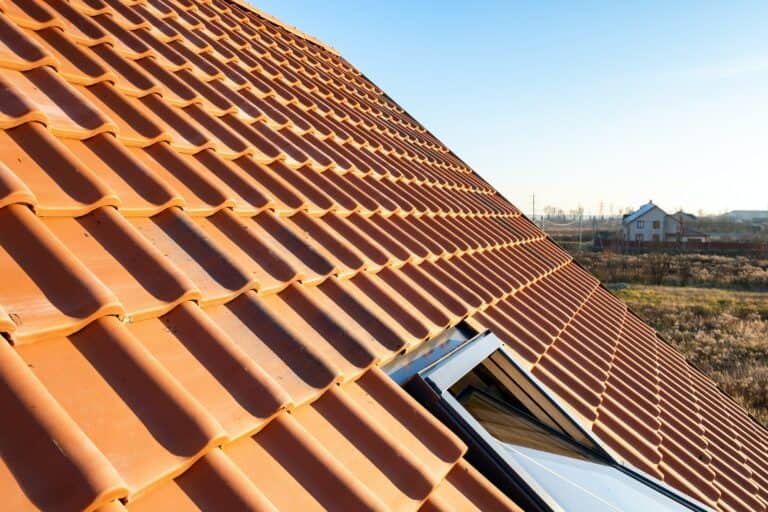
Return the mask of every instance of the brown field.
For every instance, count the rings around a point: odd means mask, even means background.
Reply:
[[[682,352],[691,363],[713,379],[721,389],[738,401],[763,425],[768,426],[768,260],[741,256],[720,256],[696,254],[650,254],[631,255],[602,252],[579,252],[575,258],[602,281],[608,283],[625,283],[625,287],[609,286],[641,317],[656,329],[662,337]]]
[[[632,310],[660,332],[662,337],[682,352],[691,363],[713,379],[722,390],[740,403],[763,425],[768,426],[768,293],[763,293],[684,287],[632,285],[614,292],[627,302]]]
[[[721,389],[740,403],[763,425],[768,426],[768,260],[738,256],[733,257],[695,254],[664,254],[656,253],[628,255],[605,252],[578,252],[575,258],[610,287],[641,317],[658,330],[662,337],[682,352],[691,363],[713,379]],[[626,287],[612,287],[609,283],[625,283]]]
[[[708,287],[735,290],[768,292],[768,259],[753,258],[742,256],[725,256],[715,255],[652,253],[631,255],[608,252],[590,252],[576,252],[576,259],[602,281],[612,283],[617,282],[662,285]]]

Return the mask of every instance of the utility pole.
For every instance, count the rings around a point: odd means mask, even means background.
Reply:
[[[597,245],[596,242],[597,242],[598,230],[598,219],[593,214],[592,219],[592,231],[593,229],[592,243],[593,247]],[[602,218],[602,213],[601,216]]]

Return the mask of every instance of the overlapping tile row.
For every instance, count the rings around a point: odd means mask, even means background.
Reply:
[[[766,510],[766,461],[768,457],[768,435],[747,413],[717,389],[714,383],[692,367],[651,329],[580,268],[568,266],[569,276],[546,278],[475,315],[473,319],[478,325],[492,329],[517,352],[536,378],[563,399],[573,413],[621,458],[657,478],[705,503],[722,510]]]
[[[381,95],[372,93],[364,80],[351,74],[340,59],[331,59],[309,46],[302,48],[286,32],[277,31],[277,37],[289,40],[290,48],[275,40],[254,15],[243,15],[248,22],[214,34],[212,23],[195,8],[188,10],[175,2],[115,8],[115,2],[66,2],[38,3],[7,0],[4,9],[4,64],[10,68],[4,75],[6,111],[2,119],[5,129],[34,120],[44,123],[53,134],[84,140],[100,133],[111,133],[123,144],[144,149],[163,141],[179,152],[193,154],[210,147],[223,159],[235,160],[246,155],[263,164],[281,160],[294,168],[306,165],[318,170],[335,169],[460,190],[493,193],[490,188],[471,174],[455,157]],[[197,17],[188,30],[180,22],[184,16]],[[118,15],[119,11],[130,12],[132,21]],[[50,108],[50,96],[60,99]],[[242,39],[247,26],[248,40]]]
[[[542,233],[436,139],[336,53],[237,2],[222,0],[0,0],[0,331],[10,343],[0,345],[0,384],[4,416],[19,419],[4,428],[0,486],[11,507],[135,509],[181,508],[328,508],[424,510],[515,509],[513,505],[462,459],[465,446],[382,374],[376,367],[466,318],[492,328],[617,452],[678,488],[728,509],[759,509],[766,501],[766,433],[665,346]],[[704,456],[686,472],[692,445]]]
[[[436,275],[455,274],[472,259],[499,266],[525,243],[552,252],[543,236],[413,120],[336,55],[235,4],[224,2],[4,2],[0,2],[0,145],[1,331],[10,343],[2,344],[3,413],[19,420],[5,430],[0,485],[12,509],[290,508],[415,509],[421,508],[516,508],[463,460],[464,446],[375,367],[454,323],[477,308],[456,296]],[[467,242],[460,232],[477,234]]]

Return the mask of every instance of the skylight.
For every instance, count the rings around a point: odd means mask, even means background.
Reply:
[[[615,459],[590,432],[584,430],[557,401],[550,392],[517,363],[512,352],[492,333],[486,332],[470,338],[465,327],[460,326],[388,369],[391,375],[439,418],[463,438],[469,447],[467,459],[510,497],[530,510],[557,511],[656,511],[710,510],[646,474]]]

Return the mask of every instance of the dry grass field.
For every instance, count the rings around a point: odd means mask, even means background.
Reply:
[[[768,292],[768,259],[740,256],[730,256],[695,254],[672,254],[666,253],[622,254],[606,252],[580,252],[575,254],[576,259],[603,282],[613,283],[617,282],[662,285],[703,287],[735,290]]]
[[[682,352],[690,362],[716,381],[721,389],[738,401],[763,425],[768,426],[768,293],[762,293],[685,287],[630,285],[614,292],[629,304],[631,309],[658,330],[663,337]]]
[[[575,258],[611,288],[620,297],[627,302],[632,310],[659,331],[663,338],[681,351],[690,362],[717,382],[721,389],[738,401],[763,425],[768,426],[768,260],[738,256],[731,257],[710,255],[653,253],[637,255],[626,255],[604,252],[579,252]],[[624,286],[611,286],[611,283],[624,283]]]

